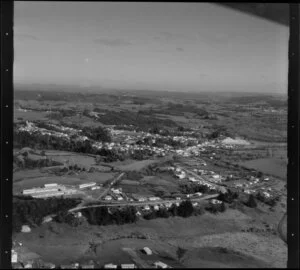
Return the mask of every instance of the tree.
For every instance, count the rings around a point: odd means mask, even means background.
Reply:
[[[187,250],[180,247],[178,247],[176,252],[178,260],[181,260],[184,255],[185,254]]]
[[[253,195],[254,194],[250,194],[250,195],[247,202],[245,203],[246,205],[247,206],[251,208],[255,208],[257,207],[257,203]]]
[[[193,206],[190,200],[188,200],[181,202],[181,203],[178,208],[178,215],[182,217],[187,217],[191,216],[194,210]]]

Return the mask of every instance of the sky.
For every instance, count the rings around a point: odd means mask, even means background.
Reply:
[[[14,15],[14,82],[20,84],[42,84],[77,85],[82,87],[95,86],[118,89],[184,91],[198,92],[207,91],[270,92],[283,93],[287,92],[288,65],[288,50],[289,28],[285,26],[211,3],[164,3],[146,2],[142,3],[126,2],[38,2],[16,1]]]

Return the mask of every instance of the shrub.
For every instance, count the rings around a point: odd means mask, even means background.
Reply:
[[[251,194],[248,199],[248,201],[244,204],[247,206],[251,208],[255,208],[257,207],[257,203],[253,195],[254,194]]]

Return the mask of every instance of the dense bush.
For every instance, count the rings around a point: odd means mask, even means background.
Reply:
[[[267,198],[264,196],[259,192],[256,195],[256,199],[272,207],[276,205],[278,200],[279,200],[279,197],[275,197]]]
[[[252,193],[249,197],[247,202],[245,202],[245,205],[251,208],[256,208],[257,206],[257,204],[253,194]]]
[[[234,200],[238,198],[238,193],[236,192],[234,192],[229,189],[226,193],[221,193],[218,197],[217,199],[224,202],[228,203],[232,203]]]
[[[55,215],[54,221],[58,222],[59,223],[65,223],[73,227],[76,227],[80,225],[81,224],[80,219],[76,218],[73,214],[68,212],[69,211],[59,211],[57,215],[56,217]]]
[[[89,224],[94,225],[105,225],[118,224],[118,225],[122,224],[131,223],[135,222],[137,220],[136,211],[134,207],[129,206],[125,208],[120,210],[118,209],[111,213],[108,211],[108,207],[102,207],[88,208],[82,210],[82,214],[86,217]]]
[[[205,185],[199,184],[201,185],[196,184],[192,184],[188,183],[190,184],[184,184],[180,185],[180,189],[182,194],[193,194],[197,192],[199,192],[207,194],[212,194],[216,193],[216,191],[209,189],[209,187]]]
[[[173,203],[169,209],[163,208],[161,208],[157,211],[152,211],[144,215],[144,218],[148,220],[158,218],[167,218],[171,216],[175,216],[188,217],[194,214],[195,212],[195,210],[192,204],[189,200],[185,201],[181,202],[179,206],[177,206],[174,204]]]
[[[44,217],[51,214],[54,214],[60,211],[65,211],[74,207],[80,202],[80,200],[71,198],[58,198],[54,197],[45,199],[31,198],[27,196],[17,196],[19,197],[14,197],[13,202],[13,216],[12,223],[13,231],[19,232],[21,228],[20,225],[24,224],[28,224],[33,226],[36,225],[40,225]]]

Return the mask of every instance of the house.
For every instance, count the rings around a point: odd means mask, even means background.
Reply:
[[[156,201],[161,199],[158,197],[150,197],[149,200],[152,201]]]
[[[144,247],[142,250],[142,252],[146,254],[147,255],[152,255],[153,254],[152,250],[148,247]]]
[[[147,198],[142,197],[138,198],[139,203],[140,202],[143,202],[147,200],[145,199]]]
[[[191,205],[196,206],[198,205],[198,202],[195,202]]]
[[[107,196],[106,195],[104,199],[108,201],[111,200],[112,200],[112,196],[108,195]]]
[[[121,268],[124,269],[134,269],[135,268],[135,264],[121,264]]]
[[[158,261],[154,263],[155,268],[168,268],[168,265],[162,262]]]
[[[48,216],[44,217],[42,224],[43,223],[47,223],[52,221],[52,217],[51,216]]]
[[[159,210],[159,206],[158,205],[154,205],[154,210]]]
[[[82,217],[82,213],[80,212],[78,212],[73,215],[77,218],[81,218]]]
[[[104,267],[104,268],[109,269],[117,269],[117,265],[110,263],[109,264],[105,264]]]
[[[223,202],[221,201],[216,199],[212,199],[211,202],[213,204],[220,204]]]
[[[148,205],[147,205],[143,207],[143,210],[150,210],[150,206]]]

